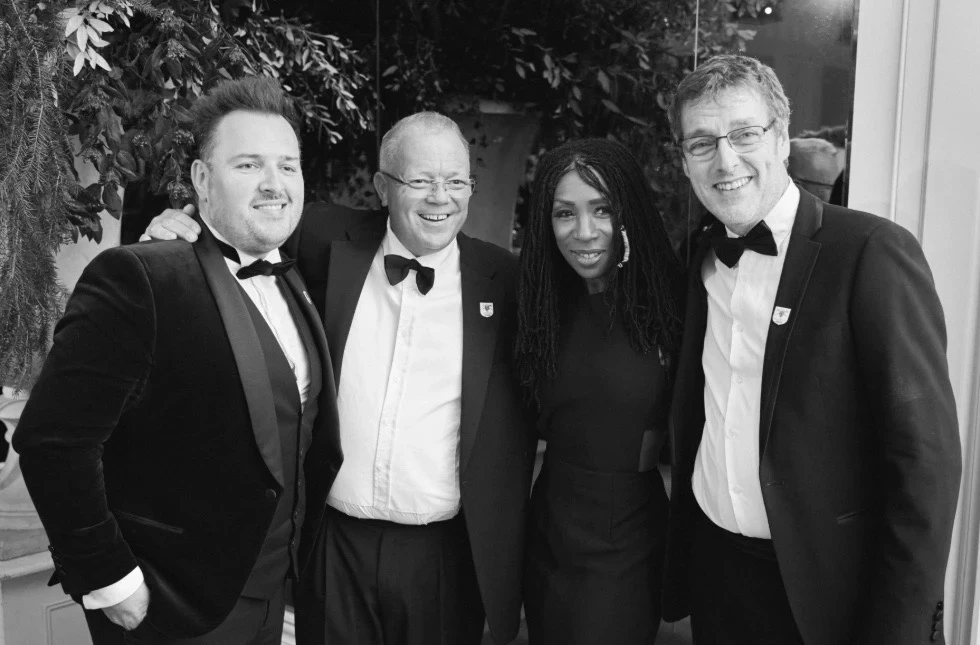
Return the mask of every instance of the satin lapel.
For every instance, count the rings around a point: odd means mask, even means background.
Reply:
[[[773,416],[785,354],[797,320],[797,316],[822,244],[810,239],[822,224],[822,202],[801,190],[800,202],[788,245],[787,253],[775,299],[774,310],[779,307],[789,310],[788,318],[780,325],[770,320],[762,373],[760,419],[760,455],[764,454],[770,436]]]
[[[331,365],[331,355],[321,319],[313,304],[305,285],[297,269],[293,268],[284,275],[284,279],[292,292],[308,324],[323,365]],[[336,392],[332,370],[323,370],[325,374],[322,389],[333,388],[328,391]]]
[[[703,398],[704,380],[702,357],[708,310],[706,290],[702,278],[701,268],[708,250],[708,235],[703,234],[692,258],[688,271],[683,339],[678,359],[678,365],[670,418],[670,437],[674,464],[693,462],[703,432],[704,420]]]
[[[503,289],[501,284],[493,279],[494,269],[482,265],[471,251],[468,238],[460,234],[459,239],[461,270],[463,321],[463,346],[460,431],[460,474],[464,473],[476,439],[485,403],[489,378],[493,363],[499,323],[503,315]],[[489,317],[481,314],[482,303],[489,303],[495,307]]]
[[[245,396],[254,437],[265,464],[280,485],[284,485],[280,441],[269,441],[265,439],[270,436],[278,437],[279,433],[268,370],[258,337],[237,282],[230,272],[208,228],[202,225],[202,232],[194,249],[214,298],[232,350]]]
[[[378,249],[381,238],[373,239],[364,239],[349,241],[335,241],[331,243],[330,263],[326,291],[324,318],[326,336],[331,352],[335,382],[339,384],[343,357],[346,343],[357,304],[372,261]]]

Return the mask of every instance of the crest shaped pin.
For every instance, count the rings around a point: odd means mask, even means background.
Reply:
[[[781,307],[775,307],[772,317],[772,322],[777,325],[783,325],[788,321],[791,311],[789,308]]]
[[[493,316],[494,310],[494,304],[491,302],[480,302],[480,313],[482,317],[488,318]]]

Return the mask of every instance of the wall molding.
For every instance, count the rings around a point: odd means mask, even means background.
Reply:
[[[980,41],[973,32],[980,21],[980,4],[975,0],[861,0],[859,11],[850,188],[850,206],[890,218],[914,233],[919,240],[931,267],[946,319],[950,376],[956,398],[963,455],[963,478],[946,580],[946,632],[949,645],[969,645],[975,635],[980,635],[980,580],[977,575],[980,538],[980,288],[980,161],[974,153],[980,145],[980,132],[969,126],[976,121],[975,105],[980,104],[980,74],[967,63],[980,57]]]
[[[42,609],[45,622],[45,641],[46,645],[69,645],[66,643],[59,643],[54,639],[59,635],[55,634],[53,617],[55,612],[66,609],[80,607],[72,599],[66,598],[53,602],[44,604]],[[81,609],[76,610],[81,612]]]

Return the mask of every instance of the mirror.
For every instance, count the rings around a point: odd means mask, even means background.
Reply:
[[[756,30],[756,37],[748,43],[747,53],[756,57],[772,67],[783,84],[791,105],[790,136],[795,140],[791,145],[790,173],[800,186],[828,202],[846,205],[847,169],[855,71],[857,0],[782,0],[767,13],[763,11],[759,18],[743,21],[740,26]],[[830,141],[833,149],[818,142],[801,142],[801,138],[814,137]]]

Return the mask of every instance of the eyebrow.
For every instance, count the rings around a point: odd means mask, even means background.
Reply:
[[[604,197],[601,198],[593,199],[587,202],[588,205],[606,205],[610,204],[610,200]],[[570,201],[566,200],[556,199],[554,201],[554,205],[573,206],[575,205],[575,202]]]
[[[261,160],[265,158],[265,155],[244,153],[232,156],[230,159],[231,161],[244,160]],[[290,155],[278,157],[278,161],[283,161],[298,162],[300,158]]]
[[[730,123],[731,128],[728,132],[745,127],[757,125],[754,118],[741,118]],[[717,135],[705,128],[699,128],[681,138],[684,139],[688,139],[703,136],[726,136],[724,135]]]

